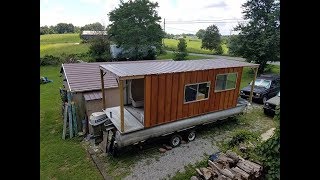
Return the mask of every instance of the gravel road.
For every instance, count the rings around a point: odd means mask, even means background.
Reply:
[[[194,164],[199,161],[204,160],[205,154],[210,155],[218,151],[218,147],[214,146],[210,140],[206,139],[200,138],[195,141],[190,142],[186,144],[182,144],[178,147],[174,148],[171,150],[164,153],[160,158],[156,159],[157,158],[151,159],[144,159],[136,163],[132,170],[133,173],[125,178],[126,180],[135,179],[144,179],[148,180],[159,179],[167,179],[175,174],[179,171],[184,170],[184,166],[190,164]]]

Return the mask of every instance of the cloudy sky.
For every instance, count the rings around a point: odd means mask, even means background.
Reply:
[[[196,33],[199,29],[203,29],[212,24],[217,25],[222,35],[229,35],[230,33],[235,34],[231,30],[243,18],[241,5],[247,0],[150,0],[155,2],[157,1],[159,5],[158,12],[162,19],[165,18],[167,23],[165,29],[167,33],[179,34],[182,33]],[[109,24],[108,17],[109,12],[118,6],[120,0],[40,0],[40,26],[49,25],[55,25],[60,22],[71,23],[76,26],[82,26],[90,23],[99,22],[105,26]],[[175,23],[178,21],[192,21],[192,23],[185,24]],[[208,23],[194,23],[199,21],[203,22],[208,20],[212,22]]]

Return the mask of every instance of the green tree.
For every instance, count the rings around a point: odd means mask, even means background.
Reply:
[[[118,8],[115,9],[109,13],[109,21],[112,23],[108,26],[109,30],[108,32],[112,41],[125,50],[130,50],[130,56],[131,60],[142,59],[142,54],[143,49],[147,49],[152,46],[158,48],[161,46],[162,38],[164,37],[164,33],[159,24],[161,17],[157,14],[156,8],[159,7],[157,2],[153,3],[148,0],[138,0],[134,1],[122,2],[121,3]]]
[[[97,62],[101,62],[110,61],[112,57],[111,58],[110,46],[110,42],[106,36],[100,35],[97,37],[96,37],[90,41],[89,53],[92,58]]]
[[[196,36],[200,39],[202,39],[204,37],[205,31],[204,29],[202,29],[198,30],[198,32],[196,34]]]
[[[49,28],[48,26],[41,26],[40,29],[40,35],[49,34],[50,29]]]
[[[71,24],[63,23],[59,23],[55,26],[55,30],[58,34],[69,33],[74,33],[74,25],[70,23]]]
[[[280,61],[280,2],[276,0],[249,0],[241,6],[244,8],[244,19],[249,21],[245,24],[239,24],[235,29],[236,31],[240,31],[239,35],[235,36],[231,39],[230,48],[231,53],[235,55],[244,57],[248,62],[252,62],[260,64],[258,72],[259,74],[263,73],[268,61]]]
[[[181,60],[185,60],[187,55],[188,55],[187,50],[187,43],[185,39],[184,38],[180,38],[177,46],[178,50],[178,52],[174,52],[174,55],[173,60],[177,60],[177,61]]]
[[[75,26],[74,29],[74,33],[80,33],[80,31],[81,27]]]
[[[97,22],[96,23],[88,24],[87,24],[84,26],[80,28],[81,32],[85,30],[90,31],[104,31],[105,29],[105,28],[101,23]]]
[[[201,48],[210,50],[217,49],[221,43],[221,35],[220,35],[218,27],[214,25],[212,25],[206,28],[202,41],[202,43]]]

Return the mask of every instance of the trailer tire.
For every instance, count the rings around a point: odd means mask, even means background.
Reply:
[[[195,130],[189,131],[187,138],[189,140],[187,141],[191,141],[195,140],[196,136],[196,131]]]
[[[181,136],[176,134],[172,136],[170,140],[170,144],[172,147],[176,147],[180,145],[181,143],[182,138],[181,137]]]

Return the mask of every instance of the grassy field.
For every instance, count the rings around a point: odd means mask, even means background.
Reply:
[[[51,34],[49,35],[41,35],[40,38],[40,57],[42,57],[45,55],[61,56],[63,54],[80,54],[88,52],[89,48],[89,44],[80,44],[80,39],[79,34]]]
[[[58,88],[62,86],[62,80],[59,76],[60,66],[47,66],[45,67],[40,67],[40,76],[45,76],[54,81],[48,84],[40,85],[40,179],[102,179],[102,177],[91,161],[84,148],[80,144],[80,139],[64,140],[61,139],[62,133],[63,121],[60,112],[61,102]]]
[[[201,39],[194,39],[186,38],[187,46],[187,51],[193,53],[211,54],[215,53],[214,52],[214,50],[212,51],[204,49],[201,49]],[[169,39],[165,38],[164,41],[164,42],[166,49],[171,50],[177,50],[177,48],[178,40],[174,39]],[[226,45],[224,44],[222,45],[223,51],[224,53],[222,54],[227,55],[228,53],[228,49]]]
[[[40,36],[40,40],[41,44],[47,44],[64,43],[80,43],[80,38],[79,34],[45,34],[47,35],[42,35]]]
[[[61,56],[61,54],[82,54],[88,52],[89,48],[89,44],[79,44],[81,41],[79,35],[80,34],[51,34],[47,35],[41,35],[40,38],[40,57],[44,57],[42,56],[46,55]],[[201,48],[201,40],[199,39],[194,39],[186,38],[188,52],[197,53],[209,54],[213,54],[213,52],[208,50],[202,49]],[[172,39],[164,39],[164,42],[167,50],[176,50],[177,48],[178,40]],[[223,45],[224,55],[228,54],[228,49],[226,45],[225,44]],[[169,55],[161,55],[164,56],[164,57]],[[189,57],[192,59],[192,56]]]

